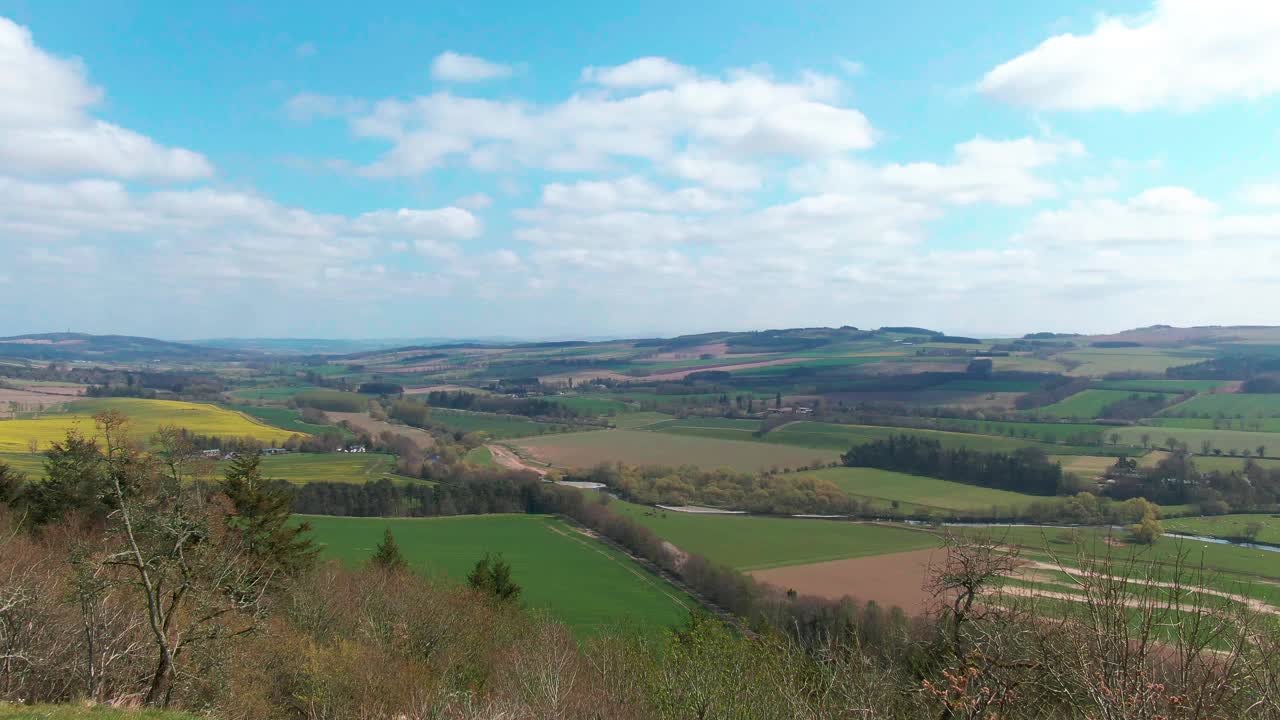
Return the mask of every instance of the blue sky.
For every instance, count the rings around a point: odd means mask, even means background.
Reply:
[[[1114,330],[1144,324],[1275,323],[1273,294],[1280,253],[1279,9],[1248,0],[1127,2],[683,3],[382,3],[368,9],[348,3],[253,3],[65,2],[0,0],[0,307],[0,335],[65,329],[188,338],[219,336],[622,336],[787,326],[914,324],[972,333]]]

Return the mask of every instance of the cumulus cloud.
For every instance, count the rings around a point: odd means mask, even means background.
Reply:
[[[979,91],[1003,101],[1039,109],[1056,110],[1116,109],[1131,112],[1163,108],[1192,109],[1221,101],[1259,98],[1280,93],[1280,42],[1280,4],[1253,0],[1158,0],[1149,12],[1136,17],[1103,17],[1089,34],[1079,35],[1068,33],[1051,37],[1032,50],[991,69],[978,84]]]
[[[461,54],[449,50],[435,57],[431,66],[431,74],[434,79],[447,82],[462,83],[470,83],[506,77],[513,75],[514,69],[509,65],[492,62],[479,57]]]
[[[693,78],[695,74],[692,70],[661,57],[650,56],[636,59],[621,65],[609,67],[589,67],[583,70],[581,78],[585,81],[606,87],[635,89],[642,88],[669,87]]]
[[[28,29],[0,16],[0,128],[0,168],[11,175],[38,176],[107,176],[128,179],[175,181],[203,178],[213,174],[212,166],[202,155],[185,149],[166,147],[140,134],[90,116],[89,110],[104,98],[103,90],[89,83],[84,65],[77,60],[60,58],[39,49]]]
[[[802,158],[866,149],[874,144],[877,135],[866,115],[839,102],[840,83],[829,77],[807,72],[794,82],[778,81],[756,71],[731,71],[720,79],[668,73],[670,84],[659,87],[641,87],[659,76],[652,72],[645,83],[631,69],[619,78],[611,72],[592,71],[590,77],[614,82],[610,92],[577,93],[558,103],[547,105],[466,97],[444,92],[408,99],[386,99],[374,103],[370,111],[351,113],[351,129],[356,136],[390,143],[390,151],[360,171],[373,178],[416,175],[455,161],[485,172],[529,168],[576,172],[608,170],[616,162],[639,159],[691,180],[700,175],[737,187],[757,184],[760,170],[754,166],[773,158]],[[311,97],[293,101],[305,107],[319,104]]]

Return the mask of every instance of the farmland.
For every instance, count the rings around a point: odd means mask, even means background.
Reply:
[[[762,443],[689,436],[634,430],[604,430],[544,436],[513,441],[512,445],[541,460],[559,467],[589,467],[602,462],[619,462],[638,465],[694,465],[705,468],[727,467],[744,472],[755,472],[774,467],[787,468],[835,461],[839,454],[831,450],[779,446]]]
[[[582,535],[560,519],[529,515],[496,515],[446,518],[416,519],[309,517],[317,541],[323,544],[322,556],[356,566],[367,561],[388,527],[394,533],[398,546],[414,570],[460,582],[485,553],[501,553],[512,566],[513,579],[523,587],[521,598],[530,607],[545,609],[581,632],[590,632],[632,619],[640,627],[658,627],[679,624],[696,605],[694,601],[635,564],[632,560]]]
[[[1247,526],[1253,523],[1260,524],[1260,531],[1255,538],[1259,542],[1280,545],[1280,515],[1266,514],[1241,514],[1209,517],[1175,519],[1165,522],[1165,530],[1173,532],[1229,539],[1238,539],[1247,536]],[[1280,556],[1276,556],[1276,561],[1280,563]]]
[[[1043,498],[1012,492],[870,468],[852,467],[839,467],[800,473],[804,476],[830,481],[851,496],[872,501],[879,507],[886,508],[896,502],[908,509],[956,511],[988,511],[994,507],[1018,509]]]
[[[1255,455],[1258,447],[1266,449],[1265,455],[1274,455],[1280,452],[1280,443],[1276,435],[1263,432],[1203,429],[1191,429],[1161,426],[1136,426],[1116,429],[1122,441],[1128,444],[1139,444],[1143,435],[1149,436],[1155,445],[1165,446],[1169,437],[1186,444],[1193,452],[1201,453],[1204,443],[1209,443],[1211,448],[1227,453],[1234,452],[1240,455]]]
[[[131,420],[133,435],[139,439],[147,438],[163,425],[174,425],[201,435],[228,437],[250,437],[264,443],[282,442],[297,434],[261,423],[241,413],[207,404],[176,401],[114,398],[82,400],[61,407],[62,412],[50,412],[34,418],[0,421],[0,452],[27,452],[29,443],[34,441],[40,449],[47,448],[51,442],[62,439],[68,429],[77,428],[87,435],[95,434],[93,415],[109,410],[121,412]]]
[[[257,406],[242,405],[244,406],[227,406],[228,410],[242,412],[275,427],[292,432],[304,434],[314,434],[326,432],[344,432],[338,427],[331,425],[319,425],[302,422],[299,411],[281,407]]]
[[[1169,416],[1193,416],[1239,418],[1280,418],[1280,394],[1217,393],[1215,394],[1202,394],[1163,413]]]
[[[272,479],[281,479],[296,484],[323,482],[361,483],[379,479],[392,473],[394,466],[394,456],[380,453],[293,453],[285,455],[267,456],[262,459],[261,466],[263,476]]]
[[[1062,418],[1082,418],[1089,419],[1101,417],[1104,409],[1111,404],[1130,398],[1134,393],[1129,391],[1113,390],[1087,389],[1056,403],[1031,411],[1038,415]],[[1139,393],[1143,395],[1160,394],[1171,400],[1172,395],[1157,393]]]
[[[483,433],[494,439],[505,439],[532,436],[561,431],[562,426],[534,421],[527,418],[516,416],[432,408],[430,415],[431,421],[453,431],[466,433],[475,432]]]
[[[868,556],[934,547],[938,541],[930,534],[904,528],[836,520],[777,518],[736,515],[714,515],[668,511],[617,501],[609,507],[633,518],[684,551],[698,554],[741,570],[752,570]]]

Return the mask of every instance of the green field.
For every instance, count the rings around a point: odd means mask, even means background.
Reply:
[[[937,539],[928,533],[902,528],[835,520],[776,518],[735,515],[711,515],[667,511],[615,500],[609,506],[614,510],[630,516],[682,550],[700,555],[743,571],[812,563],[922,549],[937,546]]]
[[[338,432],[348,436],[350,433],[334,425],[318,425],[302,422],[299,411],[282,407],[264,407],[245,405],[241,406],[229,406],[227,409],[244,413],[275,427],[295,433],[310,434],[317,434],[327,432]]]
[[[42,477],[44,473],[44,455],[20,453],[0,453],[0,461],[5,463],[31,477]]]
[[[1129,391],[1089,389],[1078,393],[1056,403],[1029,411],[1037,415],[1062,418],[1082,418],[1089,419],[1101,417],[1104,409],[1109,405],[1130,398],[1134,393]],[[1161,393],[1138,393],[1143,396],[1155,394],[1167,395],[1168,400],[1174,396]]]
[[[282,442],[299,433],[292,432],[269,426],[243,414],[208,404],[163,400],[150,400],[126,398],[78,400],[30,419],[0,420],[0,452],[25,453],[31,441],[35,441],[43,451],[51,442],[62,439],[68,429],[75,427],[88,436],[95,434],[93,418],[95,414],[109,410],[119,411],[131,419],[133,437],[144,440],[164,425],[174,425],[189,430],[195,434],[226,437],[251,437],[263,443]]]
[[[545,609],[580,632],[588,632],[630,620],[642,627],[669,626],[682,622],[696,603],[625,556],[585,536],[566,523],[553,517],[525,515],[491,515],[424,519],[343,518],[309,515],[317,541],[323,544],[322,556],[356,566],[366,562],[387,528],[391,529],[403,554],[415,570],[460,582],[486,552],[501,553],[512,566],[513,579],[524,588],[521,598],[530,607]]]
[[[394,456],[381,453],[292,453],[287,455],[267,456],[262,459],[261,466],[264,477],[272,479],[280,479],[297,484],[316,482],[363,483],[389,476],[394,472]],[[220,463],[219,472],[227,463]]]
[[[636,408],[622,401],[608,397],[596,395],[579,395],[577,396],[558,396],[543,398],[552,402],[565,406],[581,415],[594,416],[628,413]]]
[[[511,443],[539,459],[559,467],[590,467],[602,462],[621,462],[626,464],[676,466],[693,465],[708,469],[726,467],[745,472],[756,472],[772,468],[790,468],[837,461],[838,453],[831,450],[790,447],[759,442],[748,442],[639,430],[604,430],[528,438]]]
[[[871,468],[839,467],[801,473],[799,474],[832,482],[851,496],[876,501],[877,506],[890,507],[892,502],[898,501],[904,509],[915,508],[926,510],[971,511],[987,511],[993,508],[1008,509],[1019,509],[1033,502],[1048,499],[1014,492],[981,487]]]
[[[1280,438],[1268,433],[1229,430],[1191,429],[1161,426],[1137,426],[1117,429],[1123,443],[1138,444],[1142,435],[1149,435],[1153,444],[1164,447],[1167,438],[1171,437],[1182,443],[1186,443],[1193,453],[1202,453],[1202,444],[1207,441],[1216,449],[1226,453],[1234,450],[1241,455],[1245,454],[1254,455],[1258,447],[1264,447],[1266,456],[1274,456],[1280,453]]]
[[[280,386],[267,386],[237,389],[228,393],[232,398],[242,401],[259,401],[283,403],[292,398],[298,393],[324,389],[319,387],[310,385],[282,385]]]
[[[1164,373],[1168,368],[1193,364],[1206,358],[1202,355],[1176,355],[1173,351],[1145,348],[1092,348],[1085,350],[1075,350],[1059,354],[1053,357],[1081,364],[1068,372],[1072,375],[1086,377],[1098,377],[1121,372]]]
[[[492,453],[488,447],[484,446],[478,446],[468,451],[464,458],[466,462],[483,467],[492,467],[496,466]]]
[[[430,412],[430,421],[453,431],[466,433],[481,432],[494,439],[504,439],[533,436],[560,431],[563,426],[539,422],[516,416],[433,408]]]
[[[1167,392],[1171,393],[1192,392],[1207,392],[1228,383],[1227,381],[1215,380],[1197,380],[1144,379],[1140,380],[1120,380],[1102,381],[1094,384],[1101,389],[1137,392]]]
[[[1210,417],[1280,418],[1280,394],[1217,393],[1200,395],[1167,411],[1164,415],[1175,416],[1206,415]]]
[[[798,421],[773,430],[762,438],[765,442],[790,444],[799,446],[846,451],[853,445],[887,438],[897,435],[909,435],[935,440],[947,448],[966,448],[982,451],[997,451],[1008,452],[1030,446],[1039,447],[1047,452],[1055,454],[1105,454],[1107,450],[1095,447],[1045,444],[1036,441],[956,432],[877,426],[844,425],[809,421]]]
[[[984,434],[1049,442],[1066,442],[1073,437],[1084,437],[1097,438],[1101,441],[1109,442],[1109,436],[1117,427],[1109,425],[1080,423],[1036,422],[1016,422],[992,420],[976,420],[956,418],[939,418],[937,422],[940,429],[959,432]]]
[[[1181,428],[1188,429],[1208,429],[1239,430],[1249,432],[1280,433],[1280,418],[1274,417],[1229,417],[1221,418],[1179,417],[1175,415],[1150,418],[1144,422],[1159,427]]]
[[[1165,521],[1164,526],[1167,531],[1211,537],[1230,539],[1244,537],[1246,525],[1255,522],[1262,524],[1262,528],[1256,538],[1259,542],[1280,545],[1280,515],[1270,514],[1238,514],[1209,517],[1185,518]],[[1276,554],[1275,562],[1280,563],[1280,554]]]

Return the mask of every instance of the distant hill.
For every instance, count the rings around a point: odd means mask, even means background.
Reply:
[[[41,361],[92,361],[115,362],[164,361],[217,361],[243,358],[244,354],[223,349],[183,343],[178,343],[143,337],[116,335],[95,335],[79,333],[46,333],[14,336],[0,338],[0,357]]]

